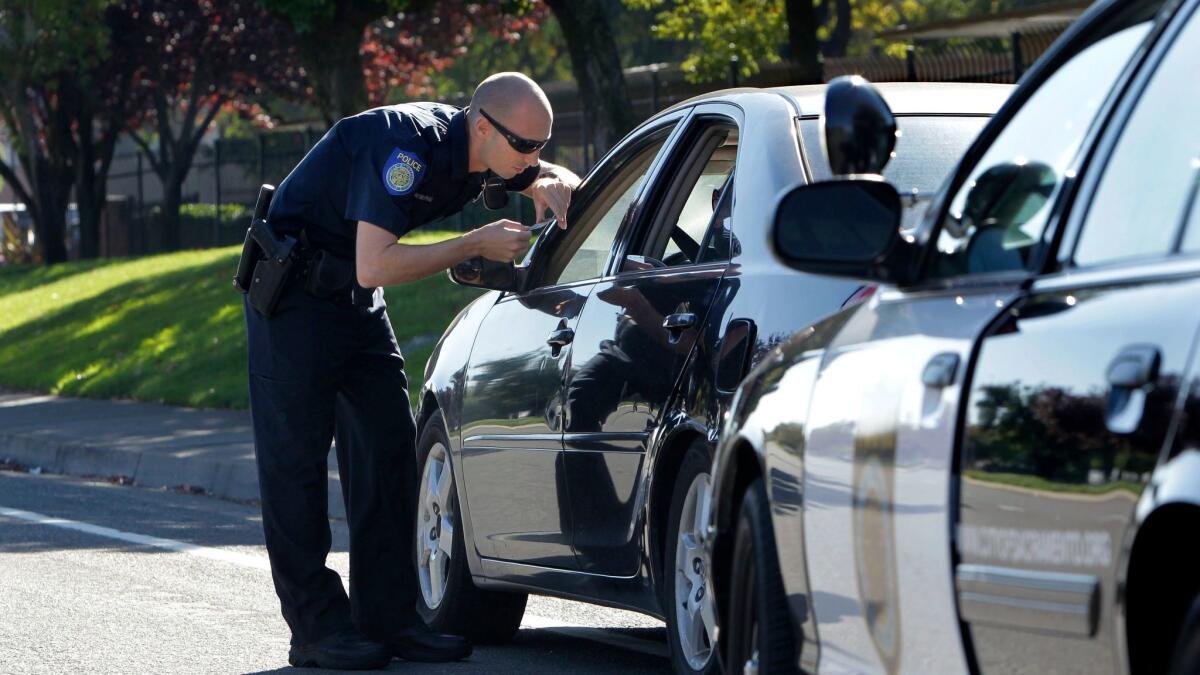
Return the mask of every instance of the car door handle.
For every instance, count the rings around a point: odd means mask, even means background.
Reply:
[[[950,351],[934,355],[927,363],[922,372],[922,381],[927,387],[936,388],[943,388],[953,383],[959,362],[959,355]]]
[[[1110,363],[1106,372],[1106,378],[1110,387],[1107,399],[1105,422],[1110,432],[1118,434],[1129,434],[1136,431],[1142,419],[1146,402],[1145,387],[1157,380],[1161,361],[1161,353],[1157,346],[1146,344],[1134,344],[1122,349]]]
[[[678,313],[669,315],[665,318],[662,325],[669,331],[680,331],[686,328],[694,326],[697,322],[697,318],[696,314],[688,312]]]
[[[572,342],[575,334],[573,330],[569,328],[560,328],[550,332],[545,342],[552,347],[552,356],[557,357],[563,348]]]

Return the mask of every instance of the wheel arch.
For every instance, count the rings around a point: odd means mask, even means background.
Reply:
[[[654,460],[647,506],[647,533],[649,546],[648,557],[655,589],[661,603],[664,580],[663,567],[665,544],[668,529],[672,495],[680,467],[688,451],[697,440],[708,443],[708,435],[702,426],[689,420],[677,424],[664,438],[660,444]]]
[[[729,579],[731,574],[734,536],[741,503],[748,488],[754,481],[764,476],[758,451],[749,439],[741,436],[730,442],[727,458],[719,469],[721,473],[719,482],[714,475],[714,485],[720,485],[720,493],[713,496],[718,526],[711,550],[712,580]],[[718,625],[728,625],[729,593],[728,584],[713,583],[717,607]]]
[[[1118,583],[1117,597],[1122,606],[1125,641],[1130,673],[1136,675],[1166,672],[1181,623],[1191,602],[1200,591],[1200,554],[1190,547],[1180,546],[1180,538],[1200,530],[1200,501],[1174,501],[1156,507],[1137,528],[1129,551],[1126,573]]]

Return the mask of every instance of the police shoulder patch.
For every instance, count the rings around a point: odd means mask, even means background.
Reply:
[[[413,153],[395,147],[384,167],[382,179],[387,192],[394,196],[405,196],[411,193],[419,183],[426,167],[425,162]]]

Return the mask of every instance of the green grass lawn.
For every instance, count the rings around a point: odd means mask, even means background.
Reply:
[[[180,252],[135,259],[98,260],[47,266],[0,267],[0,387],[97,398],[130,398],[201,407],[248,408],[245,335],[241,295],[230,285],[241,247]],[[479,291],[454,285],[442,274],[424,280],[387,289],[388,310],[400,345],[425,336],[439,336],[459,309],[478,295]],[[405,352],[411,395],[418,391],[433,342]],[[406,236],[405,243],[429,243],[455,235],[449,232],[428,232]]]

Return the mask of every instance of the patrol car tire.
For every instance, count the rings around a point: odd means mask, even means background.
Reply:
[[[1181,625],[1178,635],[1168,671],[1169,675],[1195,675],[1200,672],[1200,594],[1196,594]]]
[[[789,674],[798,673],[794,640],[784,586],[778,566],[778,558],[770,517],[770,506],[761,477],[749,485],[739,508],[737,526],[734,535],[729,594],[729,614],[722,631],[726,660],[732,672],[778,673]]]
[[[446,575],[445,590],[436,606],[432,608],[421,586],[421,546],[416,546],[414,552],[418,586],[418,611],[427,625],[438,632],[464,636],[476,644],[496,644],[510,641],[519,630],[528,597],[525,593],[504,592],[478,589],[472,580],[465,552],[465,543],[456,485],[452,485],[449,491],[449,509],[453,520],[452,551]],[[420,477],[425,478],[431,455],[444,459],[449,470],[449,438],[441,411],[434,413],[424,425],[417,448],[417,463],[420,468]],[[423,528],[422,506],[419,501],[416,516],[418,532]],[[425,495],[417,495],[420,501]]]
[[[706,443],[697,440],[688,450],[682,462],[673,488],[665,549],[662,556],[664,561],[663,592],[668,638],[675,673],[696,673],[707,675],[720,672],[717,649],[709,637],[715,622],[715,601],[703,554],[703,534],[707,529],[707,506],[697,500],[707,499],[711,482],[711,453]],[[705,601],[709,611],[698,610]],[[707,646],[707,658],[703,655]]]

